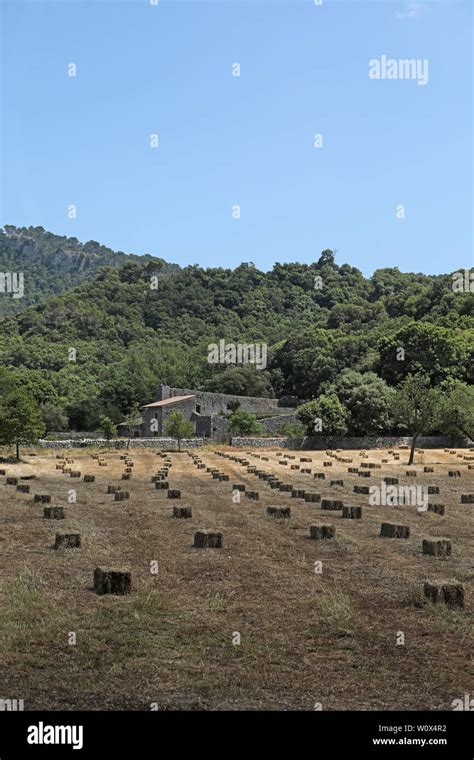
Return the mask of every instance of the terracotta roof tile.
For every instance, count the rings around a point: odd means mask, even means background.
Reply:
[[[183,401],[188,399],[195,398],[194,394],[191,395],[177,396],[169,398],[164,400],[151,403],[143,406],[142,408],[153,408],[160,407]]]

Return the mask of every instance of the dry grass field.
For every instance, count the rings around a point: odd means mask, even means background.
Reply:
[[[195,450],[206,466],[199,470],[187,453],[170,453],[169,487],[181,490],[181,500],[173,500],[151,482],[164,460],[153,450],[130,449],[134,465],[129,482],[121,479],[125,467],[119,452],[96,451],[107,466],[100,466],[89,450],[60,451],[75,461],[65,466],[82,472],[79,479],[57,469],[57,451],[22,451],[22,462],[0,464],[5,473],[0,476],[0,698],[25,699],[25,709],[150,710],[152,703],[156,709],[214,710],[225,709],[313,710],[318,702],[324,710],[450,710],[452,700],[474,692],[471,663],[473,607],[473,504],[461,503],[461,495],[474,492],[469,450],[418,452],[413,467],[407,467],[408,452],[395,450],[400,459],[382,450],[365,452],[285,452],[296,458],[286,460],[274,450],[243,451],[222,447],[220,453],[248,459],[250,464],[300,489],[362,508],[362,519],[343,519],[342,514],[272,488],[243,465],[209,449]],[[444,515],[407,506],[369,506],[367,495],[353,493],[354,485],[378,485],[385,476],[400,478],[400,484],[439,486],[439,493],[428,500],[446,505]],[[430,603],[422,594],[426,579],[455,579],[465,584],[465,609]],[[95,567],[130,569],[133,587],[130,596],[98,595],[92,587]],[[223,532],[224,548],[193,548],[194,532],[202,527]],[[424,556],[422,539],[444,536],[452,540],[451,557]],[[64,506],[65,520],[43,519],[43,505],[33,501],[36,494],[51,494],[51,506]],[[409,539],[381,538],[380,527],[385,520],[410,526]],[[79,531],[81,548],[53,549],[56,532]],[[330,523],[337,529],[334,540],[310,540],[309,526],[318,522]],[[232,498],[234,482],[259,492],[259,501]],[[267,517],[266,508],[271,505],[292,507],[289,521]],[[347,471],[364,463],[381,464],[366,478]],[[115,501],[107,485],[119,486],[130,493],[129,500]],[[173,519],[173,506],[191,506],[191,519]],[[31,486],[28,494],[5,482],[10,475]],[[213,466],[229,476],[229,481],[215,480],[205,468]],[[76,503],[68,503],[70,488],[77,492]],[[448,477],[448,470],[460,470],[461,477]],[[343,479],[343,486],[331,486],[329,481]],[[84,475],[95,475],[95,482],[84,482]],[[417,477],[406,477],[406,470],[416,470]],[[314,480],[314,473],[324,473],[325,480]],[[312,469],[305,474],[291,465]]]

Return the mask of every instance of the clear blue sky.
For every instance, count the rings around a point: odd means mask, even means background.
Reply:
[[[125,252],[150,253],[183,265],[234,266],[247,260],[266,270],[276,261],[314,262],[324,248],[337,248],[337,262],[355,264],[367,274],[380,267],[397,266],[403,271],[437,273],[472,266],[472,0],[439,0],[434,2],[325,0],[320,8],[311,0],[160,0],[156,7],[147,0],[60,0],[2,0],[2,191],[1,224],[40,225],[53,232],[96,241]],[[429,59],[429,82],[424,87],[411,80],[369,80],[369,59],[382,57]],[[232,204],[241,204],[241,220],[231,219]],[[150,133],[159,134],[159,149],[149,148]],[[313,148],[314,134],[323,134],[323,148]],[[77,206],[76,220],[66,217],[69,203]],[[396,219],[396,205],[405,205],[405,220]],[[67,64],[77,64],[77,77],[68,77]],[[234,62],[241,64],[241,78],[231,76]]]

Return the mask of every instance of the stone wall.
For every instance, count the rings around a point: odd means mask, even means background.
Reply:
[[[175,396],[179,396],[193,394],[196,398],[196,403],[201,406],[200,414],[217,414],[220,412],[228,412],[228,404],[232,401],[239,401],[241,410],[252,412],[257,414],[286,413],[294,413],[294,407],[278,407],[279,399],[269,398],[260,398],[208,392],[190,389],[180,388],[172,388],[168,386],[160,386],[157,393],[157,399],[162,400]]]
[[[301,423],[295,414],[283,414],[257,420],[262,426],[264,431],[268,433],[278,433],[280,430],[283,424],[288,423],[301,425]]]
[[[286,438],[269,438],[247,437],[232,438],[232,446],[242,448],[288,448],[298,450],[332,450],[336,449],[347,450],[358,450],[396,447],[402,445],[411,445],[412,438],[408,437],[370,437],[354,437],[336,438],[326,437],[294,439]],[[444,436],[432,436],[430,437],[420,437],[417,441],[417,448],[463,448],[471,446],[473,442],[467,439]]]
[[[127,439],[116,439],[108,442],[104,439],[84,439],[80,440],[76,439],[50,441],[41,439],[39,442],[39,446],[46,449],[63,449],[74,448],[103,447],[119,449],[127,449]],[[129,444],[129,448],[138,448],[143,447],[150,448],[154,448],[162,450],[177,449],[177,441],[173,438],[131,438]],[[181,449],[203,447],[203,438],[193,438],[181,440]]]
[[[77,431],[73,431],[61,432],[54,431],[47,433],[49,439],[56,440],[81,439],[100,439],[103,435],[103,431],[81,432]]]

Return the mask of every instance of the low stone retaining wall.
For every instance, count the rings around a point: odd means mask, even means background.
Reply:
[[[289,424],[287,423],[301,425],[301,424],[298,418],[295,414],[289,414],[287,415],[277,415],[270,417],[259,419],[258,418],[258,422],[262,425],[264,432],[274,433],[279,432],[283,424]]]
[[[118,449],[127,449],[128,439],[116,439],[109,442],[105,439],[79,439],[57,440],[53,441],[49,440],[41,439],[38,444],[43,448],[50,449],[85,448],[90,447],[106,447]],[[177,439],[171,438],[134,438],[129,440],[129,448],[153,448],[163,450],[178,449]],[[181,439],[181,448],[194,448],[203,446],[203,438]]]
[[[307,437],[298,439],[277,437],[268,438],[250,437],[233,437],[231,446],[238,448],[285,448],[299,450],[358,450],[396,447],[402,445],[411,445],[411,437],[369,437],[337,438],[325,437],[311,438]],[[106,447],[118,449],[123,449],[127,447],[128,439],[116,439],[108,442],[104,439],[97,438],[93,439],[39,440],[39,445],[46,449],[59,449],[97,447]],[[431,437],[420,437],[417,441],[417,448],[466,448],[473,445],[473,440],[443,436],[433,436]],[[177,449],[177,440],[172,438],[160,438],[132,438],[129,442],[129,448],[153,448],[162,450]],[[205,443],[213,443],[212,439],[194,438],[181,440],[181,449],[202,447]]]
[[[412,441],[411,437],[348,437],[340,438],[334,437],[302,438],[298,439],[283,438],[233,437],[232,446],[240,448],[286,448],[298,450],[332,450],[336,449],[347,450],[358,450],[396,447],[402,445],[410,446]],[[472,445],[472,440],[442,436],[432,436],[430,437],[419,437],[416,444],[417,448],[464,448]]]

